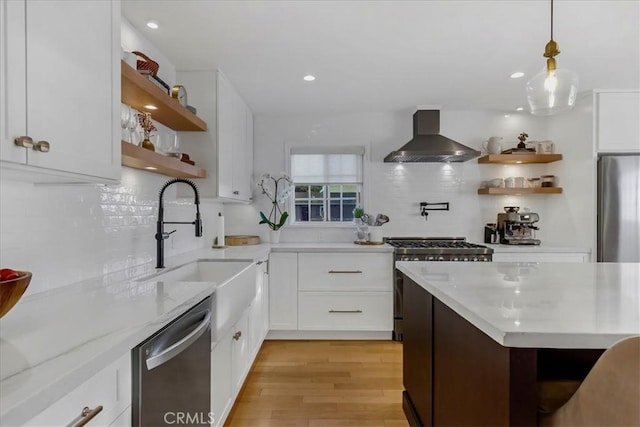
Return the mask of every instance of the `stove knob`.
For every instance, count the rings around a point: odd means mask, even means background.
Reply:
[[[413,261],[420,261],[419,257],[415,256],[410,260]]]
[[[433,261],[435,260],[434,256],[428,256],[426,260],[429,261]]]
[[[463,259],[462,257],[462,261],[467,262],[465,261],[469,261],[469,258],[468,257],[464,257]]]
[[[444,257],[443,256],[439,256],[437,260],[440,261],[444,261]]]
[[[482,261],[489,262],[487,261],[491,261],[486,257],[483,257]]]
[[[454,257],[450,260],[453,261],[459,261],[459,258],[458,257]]]

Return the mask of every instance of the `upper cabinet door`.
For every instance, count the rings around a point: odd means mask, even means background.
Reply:
[[[233,198],[233,178],[234,174],[233,169],[234,119],[234,90],[221,72],[218,72],[217,103],[217,115],[218,143],[217,153],[218,159],[218,197],[225,198]]]
[[[3,41],[0,45],[0,160],[14,163],[25,164],[27,159],[27,150],[16,146],[13,141],[16,137],[26,135],[26,76],[25,71],[26,67],[25,14],[25,1],[0,0],[0,37]]]
[[[103,0],[81,1],[58,0],[36,1],[2,0],[3,39],[7,40],[0,49],[2,56],[2,106],[8,113],[2,115],[2,160],[35,166],[30,172],[56,175],[73,176],[75,180],[116,182],[120,177],[120,130],[119,126],[120,66],[120,1]],[[48,143],[49,149],[36,150],[17,147],[13,143],[15,137],[27,135],[36,143],[42,141]]]
[[[640,92],[634,91],[627,92],[596,92],[596,128],[597,152],[640,152]]]

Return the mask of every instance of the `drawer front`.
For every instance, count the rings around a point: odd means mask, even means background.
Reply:
[[[89,421],[88,426],[107,426],[116,420],[131,403],[131,364],[130,353],[128,353],[80,385],[75,389],[26,423],[26,425],[68,425],[77,423],[77,418],[85,407],[93,409],[99,406],[103,407],[102,411]]]
[[[393,327],[393,297],[391,292],[299,292],[299,330],[330,330],[367,331],[390,331]]]
[[[393,279],[393,253],[300,253],[298,258],[299,266],[299,290],[310,291],[352,291],[356,290],[371,291],[391,291]]]

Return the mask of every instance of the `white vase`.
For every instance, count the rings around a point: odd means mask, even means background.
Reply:
[[[272,230],[270,229],[269,231],[270,243],[276,244],[279,243],[280,239],[280,230]]]

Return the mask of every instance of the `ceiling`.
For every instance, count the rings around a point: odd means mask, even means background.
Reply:
[[[419,105],[437,105],[444,109],[482,109],[513,111],[518,105],[526,108],[525,83],[546,64],[542,54],[550,35],[550,4],[548,0],[386,1],[314,1],[122,0],[122,14],[168,56],[178,70],[222,69],[254,111],[260,113],[367,111],[401,110]],[[555,0],[554,37],[563,53],[557,57],[558,67],[569,67],[580,75],[580,90],[640,88],[640,0]],[[152,31],[144,24],[151,19],[159,21],[160,28]],[[508,77],[514,71],[525,71],[525,77],[515,80]],[[307,74],[316,75],[316,81],[309,83],[301,78]]]

